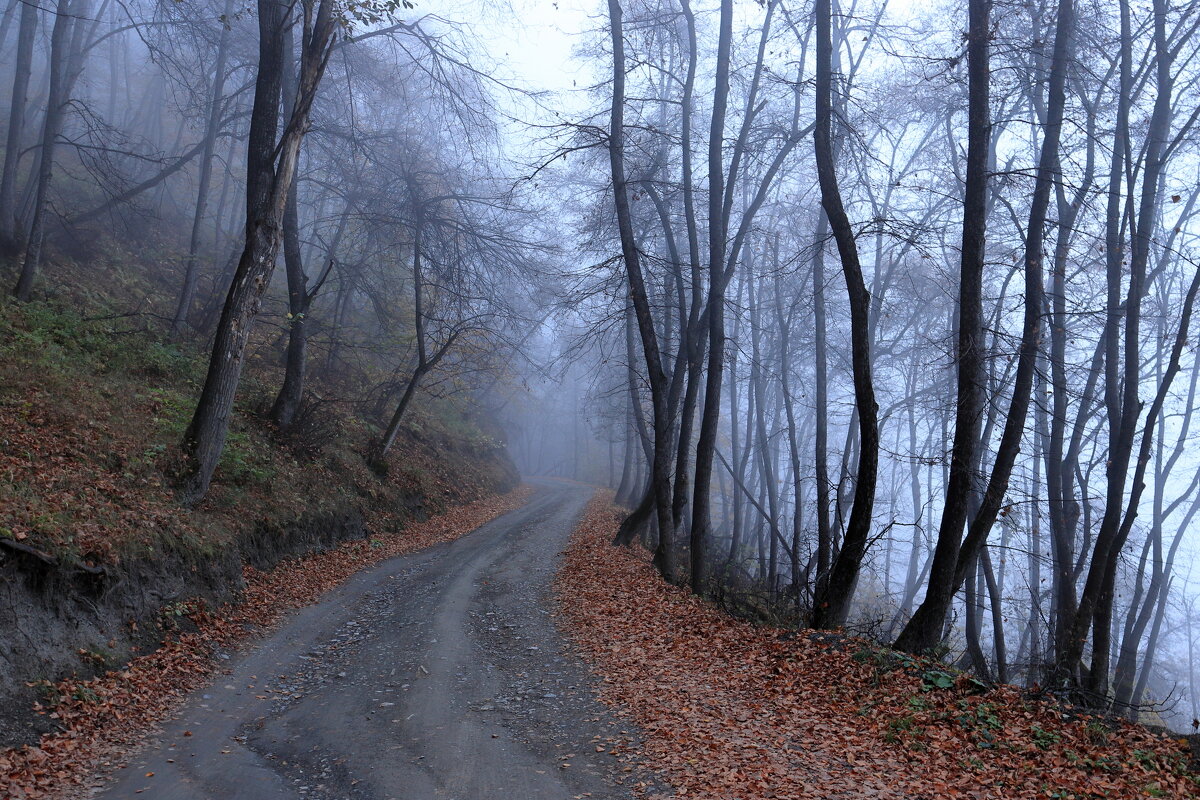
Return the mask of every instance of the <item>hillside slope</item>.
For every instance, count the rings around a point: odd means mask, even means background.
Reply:
[[[30,712],[41,688],[68,675],[85,676],[113,668],[152,648],[185,602],[198,598],[213,604],[231,598],[243,587],[243,565],[265,569],[288,557],[323,549],[339,542],[402,530],[408,521],[513,488],[519,479],[502,441],[452,401],[427,401],[413,410],[384,470],[370,470],[362,455],[379,428],[352,403],[319,402],[300,436],[281,437],[258,413],[269,401],[278,376],[252,365],[243,384],[228,443],[210,496],[195,510],[179,506],[171,483],[178,467],[178,445],[203,373],[204,353],[175,348],[114,304],[71,296],[70,302],[0,303],[0,582],[6,590],[0,621],[0,748],[31,742],[54,722]]]

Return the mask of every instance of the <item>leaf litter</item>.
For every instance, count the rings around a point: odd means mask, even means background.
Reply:
[[[601,698],[635,723],[645,736],[640,761],[674,788],[672,797],[720,800],[768,800],[841,798],[1015,800],[1052,797],[1058,800],[1200,797],[1200,782],[1189,770],[1185,742],[1156,734],[1126,721],[1091,716],[1014,686],[989,687],[936,661],[909,657],[864,640],[838,634],[780,630],[739,620],[660,579],[644,550],[613,547],[610,542],[623,516],[606,493],[592,500],[568,549],[556,587],[566,628],[602,682]],[[642,795],[660,798],[662,792],[645,783]]]

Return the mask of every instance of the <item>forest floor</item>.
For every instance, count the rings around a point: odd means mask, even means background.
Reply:
[[[1011,686],[988,687],[937,662],[912,658],[859,639],[835,634],[776,629],[739,620],[661,580],[643,550],[613,548],[609,543],[623,515],[605,495],[593,499],[569,548],[557,586],[564,622],[602,683],[602,698],[644,733],[643,760],[674,788],[670,796],[719,800],[760,800],[789,798],[994,799],[1054,798],[1060,800],[1200,797],[1200,778],[1189,769],[1186,741],[1164,737],[1124,721],[1092,717]]]
[[[0,296],[0,534],[0,538],[72,565],[104,565],[175,551],[203,558],[242,543],[253,525],[279,533],[304,515],[354,511],[373,529],[391,529],[412,518],[492,494],[497,486],[513,487],[518,479],[501,443],[460,414],[451,402],[420,402],[400,432],[386,476],[372,472],[363,456],[380,430],[348,401],[318,401],[296,433],[284,435],[272,426],[265,413],[281,380],[277,366],[258,356],[248,361],[225,445],[210,492],[199,508],[187,509],[178,504],[172,485],[181,464],[179,445],[197,398],[207,362],[207,352],[179,347],[101,298],[88,304],[66,297],[21,304]],[[326,391],[336,399],[338,388],[312,383],[313,398]]]

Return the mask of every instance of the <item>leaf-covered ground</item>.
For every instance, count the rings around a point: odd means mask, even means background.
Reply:
[[[675,788],[675,796],[719,800],[764,800],[768,798],[989,798],[994,800],[1170,797],[1200,797],[1200,785],[1187,770],[1183,744],[1130,724],[1084,717],[1008,686],[989,689],[932,661],[912,659],[850,637],[773,629],[738,620],[664,582],[655,573],[646,553],[609,546],[621,516],[605,496],[591,502],[569,549],[558,582],[562,618],[603,683],[602,698],[630,716],[645,735],[643,760]]]
[[[373,530],[393,531],[414,515],[414,506],[428,514],[491,495],[497,485],[511,486],[516,480],[504,474],[503,446],[469,424],[452,402],[422,397],[400,431],[386,477],[372,472],[363,456],[381,431],[345,403],[329,403],[319,415],[323,432],[316,452],[301,452],[301,442],[279,435],[262,415],[280,378],[262,358],[250,359],[224,451],[209,496],[197,510],[180,507],[171,483],[180,465],[179,444],[195,404],[206,354],[181,350],[116,318],[88,317],[52,302],[17,304],[0,297],[0,539],[31,548],[48,559],[67,564],[108,565],[174,548],[199,558],[231,547],[255,524],[278,530],[306,512],[355,508]],[[318,395],[329,387],[313,384]]]
[[[56,720],[63,730],[43,737],[39,745],[0,752],[0,797],[10,800],[62,797],[83,786],[91,772],[111,766],[157,722],[167,718],[189,692],[206,684],[221,665],[218,655],[275,626],[287,612],[314,602],[358,571],[386,559],[454,539],[523,504],[531,491],[524,487],[505,495],[479,501],[413,525],[400,532],[346,543],[334,549],[284,563],[268,572],[245,568],[247,588],[239,604],[208,610],[183,603],[165,612],[163,622],[178,629],[157,651],[134,659],[126,668],[83,681],[65,681],[45,688],[44,712]]]

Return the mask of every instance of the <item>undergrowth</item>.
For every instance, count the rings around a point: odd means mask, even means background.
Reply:
[[[309,511],[351,507],[362,512],[371,526],[390,531],[412,516],[423,516],[509,486],[513,480],[496,444],[449,401],[416,404],[410,425],[398,441],[386,480],[367,470],[362,455],[379,431],[377,422],[359,417],[348,403],[321,406],[320,447],[297,446],[269,425],[263,414],[280,379],[278,367],[261,358],[249,362],[210,498],[195,512],[181,509],[172,488],[181,463],[179,447],[205,373],[205,352],[170,343],[143,315],[122,312],[120,304],[105,295],[75,293],[24,304],[0,299],[0,535],[67,563],[116,563],[125,558],[176,549],[203,556],[230,545],[248,525],[282,526]]]

